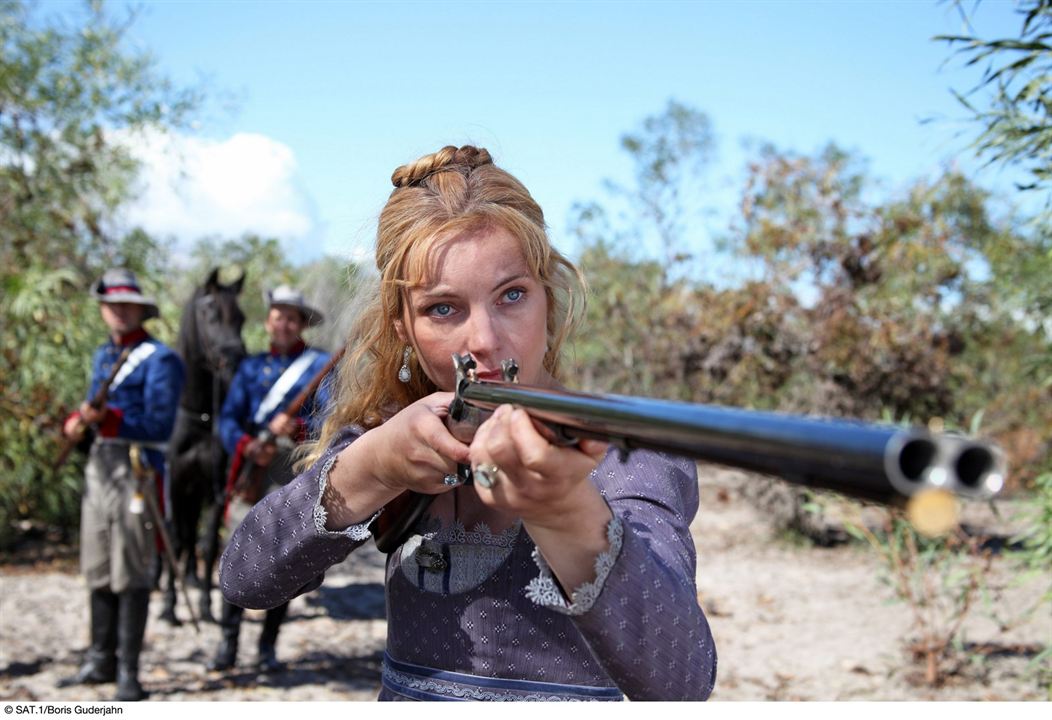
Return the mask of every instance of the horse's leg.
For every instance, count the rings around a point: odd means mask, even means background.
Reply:
[[[211,451],[207,468],[208,472],[202,475],[212,481],[203,483],[211,498],[202,538],[202,559],[203,563],[201,591],[199,608],[201,617],[209,622],[216,622],[212,609],[212,592],[215,566],[221,549],[220,537],[225,511],[224,498],[226,457],[216,437],[207,445]]]
[[[183,516],[179,519],[182,536],[180,544],[184,553],[184,575],[189,586],[202,587],[198,574],[197,550],[198,532],[202,509],[206,484],[196,479],[188,488],[183,505]]]
[[[216,622],[212,613],[211,592],[213,585],[213,576],[220,549],[220,533],[225,508],[221,499],[216,499],[208,511],[204,540],[203,567],[199,613],[204,620]]]
[[[171,508],[171,520],[169,524],[169,537],[172,541],[172,554],[176,563],[185,546],[185,535],[180,526],[180,521],[184,514],[183,509],[187,472],[192,470],[179,452],[185,436],[185,428],[177,424],[172,446],[177,449],[169,461],[169,481]],[[174,626],[182,625],[176,613],[177,595],[177,569],[171,565],[166,552],[162,556],[162,564],[166,571],[167,578],[165,583],[162,610],[158,617]]]

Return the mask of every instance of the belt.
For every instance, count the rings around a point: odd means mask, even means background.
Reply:
[[[113,437],[101,437],[97,436],[95,440],[95,444],[108,445],[123,445],[127,446],[134,445],[138,445],[144,449],[156,450],[163,453],[167,452],[168,446],[167,442],[150,442],[133,440],[125,438]]]
[[[586,686],[488,677],[435,669],[394,660],[389,654],[385,652],[382,673],[382,685],[390,691],[414,700],[438,701],[619,701],[623,699],[621,691],[615,687]]]

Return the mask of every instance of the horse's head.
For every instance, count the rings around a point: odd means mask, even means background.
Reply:
[[[183,346],[192,344],[196,347],[187,348],[192,351],[204,368],[221,380],[224,393],[246,351],[240,335],[245,318],[236,300],[243,286],[244,276],[229,284],[222,284],[219,280],[217,267],[210,274],[203,286],[196,291],[184,315],[183,330],[193,329],[180,339]]]

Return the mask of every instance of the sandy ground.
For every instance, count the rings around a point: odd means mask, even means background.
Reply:
[[[764,512],[745,500],[743,489],[754,480],[738,472],[703,472],[702,509],[693,526],[698,550],[698,588],[719,648],[719,675],[714,700],[1049,700],[1048,673],[1041,677],[1033,668],[1034,647],[1052,645],[1052,613],[1045,607],[1025,624],[1003,631],[982,609],[973,612],[965,627],[968,641],[986,652],[974,653],[936,688],[923,684],[923,669],[912,660],[902,641],[911,633],[912,616],[906,606],[893,602],[876,555],[857,545],[821,548],[786,540]],[[219,640],[218,626],[205,624],[197,635],[188,623],[176,628],[151,617],[140,676],[152,700],[373,700],[378,692],[380,660],[384,644],[383,557],[370,547],[331,571],[321,589],[293,601],[277,647],[286,670],[267,677],[252,670],[262,614],[248,611],[243,627],[239,668],[226,673],[210,673],[203,667]],[[75,672],[87,643],[87,592],[73,565],[68,562],[31,566],[10,564],[0,567],[0,700],[111,700],[114,686],[58,688],[56,681]],[[1007,561],[997,560],[989,576],[991,586],[1008,586],[997,605],[1002,616],[1012,616],[1037,599],[1048,578],[1014,586]],[[158,613],[161,599],[155,594],[150,615]]]

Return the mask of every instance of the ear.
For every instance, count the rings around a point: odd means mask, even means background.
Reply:
[[[409,344],[408,337],[405,331],[404,323],[400,320],[396,320],[393,322],[396,333],[403,344]]]
[[[219,277],[219,267],[214,267],[204,283],[205,288],[210,292],[218,288],[219,284],[218,275]]]
[[[235,295],[239,295],[243,287],[245,279],[245,275],[243,271],[235,282],[231,283],[228,287],[233,291]]]

